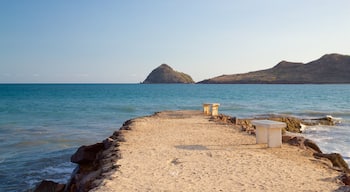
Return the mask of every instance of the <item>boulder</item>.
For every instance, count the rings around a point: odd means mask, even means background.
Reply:
[[[326,125],[333,126],[338,124],[341,123],[341,118],[335,118],[329,115],[327,115],[327,116],[319,118],[311,119],[305,119],[303,120],[303,124],[312,126],[313,125]]]
[[[301,136],[297,136],[283,135],[282,137],[282,141],[283,143],[287,143],[294,146],[297,146],[303,149],[310,149],[317,153],[322,153],[322,152],[318,146],[315,142],[309,139],[305,139],[305,138]]]
[[[95,161],[97,154],[104,149],[104,144],[102,143],[97,143],[92,145],[86,146],[82,146],[78,149],[76,153],[71,156],[71,162],[79,164],[84,164],[89,163]]]
[[[292,138],[293,140],[294,136],[288,135],[282,135],[282,143],[288,143]]]
[[[318,153],[322,153],[322,152],[318,146],[315,142],[309,139],[305,139],[304,141],[304,145],[308,148],[310,148],[316,152]]]
[[[336,190],[333,192],[350,192],[350,186],[349,186],[345,185],[347,186],[342,186],[340,187]]]
[[[305,149],[305,145],[304,144],[305,138],[300,136],[295,136],[297,137],[294,137],[288,141],[288,144],[295,146],[299,146],[300,148]]]
[[[215,120],[219,120],[221,122],[228,124],[235,124],[235,126],[237,122],[237,118],[236,117],[232,117],[227,115],[221,114],[217,115],[219,116],[212,117],[214,121]]]
[[[284,122],[286,123],[286,131],[297,133],[301,133],[301,120],[297,118],[293,117],[285,116],[272,116],[268,118],[270,120]]]
[[[113,145],[114,141],[115,140],[109,137],[107,139],[103,140],[104,148],[105,149],[107,149]]]
[[[44,180],[35,188],[34,192],[63,192],[65,190],[65,186],[64,184],[60,184],[52,181]]]
[[[329,159],[332,163],[333,167],[339,168],[340,169],[346,173],[348,173],[350,172],[348,164],[345,161],[342,156],[338,153],[322,154],[324,153],[314,153],[314,156],[317,158],[325,158]]]
[[[95,187],[93,183],[96,179],[97,178],[99,177],[102,172],[102,170],[100,169],[98,169],[94,171],[90,171],[85,173],[76,174],[75,177],[75,187],[74,185],[75,190],[74,191],[84,192],[89,190]]]
[[[346,173],[345,173],[341,175],[340,175],[339,179],[346,185],[350,186],[350,175]]]

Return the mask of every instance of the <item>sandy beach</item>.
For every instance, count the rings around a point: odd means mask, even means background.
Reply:
[[[96,192],[121,191],[244,191],[335,191],[340,185],[336,178],[340,174],[313,158],[311,152],[284,143],[282,148],[267,148],[266,144],[257,144],[254,136],[241,132],[238,127],[210,120],[210,116],[203,115],[201,111],[165,111],[152,116],[136,118],[130,126],[131,130],[122,130],[126,142],[121,142],[119,147],[121,158],[117,160],[118,169],[105,175],[100,185],[92,190]]]

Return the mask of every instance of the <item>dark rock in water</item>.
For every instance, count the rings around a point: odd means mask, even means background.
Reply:
[[[257,118],[258,119],[262,119],[260,118],[276,121],[283,122],[287,125],[285,129],[287,131],[297,133],[302,133],[302,124],[305,125],[311,126],[318,125],[330,125],[332,126],[337,124],[341,121],[339,119],[328,116],[319,118],[311,119],[301,119],[296,117],[281,115],[269,115],[265,116]]]
[[[151,72],[143,83],[147,84],[174,83],[185,83],[187,84],[194,83],[193,79],[188,75],[184,73],[175,71],[171,67],[166,64],[162,64]]]
[[[333,167],[335,167],[339,168],[343,171],[347,173],[349,173],[350,172],[348,164],[345,161],[342,156],[338,153],[323,154],[321,153],[316,153],[313,155],[317,158],[325,158],[329,159],[332,163]]]
[[[36,192],[63,192],[65,190],[65,186],[64,184],[60,184],[52,181],[44,180],[36,187],[37,188],[33,191]]]
[[[82,146],[78,149],[76,153],[72,155],[71,160],[73,163],[77,163],[78,165],[72,174],[71,178],[67,184],[66,191],[69,192],[85,192],[90,190],[102,183],[101,176],[104,174],[114,170],[119,167],[114,163],[120,158],[120,154],[118,148],[120,140],[118,139],[123,138],[121,131],[115,131],[112,136],[109,137],[102,142],[87,146]],[[125,123],[129,125],[131,124]]]
[[[73,156],[72,154],[71,161],[71,162],[75,163],[80,164],[88,163],[94,161],[96,158],[97,153],[103,149],[104,149],[104,144],[102,143],[95,143],[97,144],[86,146],[81,146]]]
[[[319,118],[311,119],[303,119],[303,124],[311,126],[316,125],[326,125],[333,126],[340,123],[341,122],[340,120],[342,119],[338,118],[335,118],[329,115],[327,115],[327,116]]]

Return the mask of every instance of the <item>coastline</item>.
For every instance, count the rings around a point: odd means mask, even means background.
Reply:
[[[305,146],[295,146],[291,143],[284,143],[282,148],[267,148],[266,144],[256,144],[255,136],[250,134],[231,122],[230,117],[222,115],[216,118],[204,115],[201,111],[162,111],[150,116],[141,117],[126,121],[121,128],[103,142],[88,146],[81,146],[73,156],[71,161],[80,164],[72,175],[72,179],[67,185],[65,191],[185,191],[240,191],[341,191],[343,186],[341,170],[334,168],[334,164],[327,159],[314,157],[315,150]],[[291,135],[289,141],[294,140]]]

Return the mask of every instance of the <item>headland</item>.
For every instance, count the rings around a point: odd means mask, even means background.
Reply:
[[[268,148],[266,144],[256,144],[255,136],[243,130],[228,117],[221,115],[215,118],[204,114],[200,111],[163,111],[150,116],[141,117],[127,121],[122,127],[111,136],[102,142],[89,146],[82,146],[72,157],[72,161],[79,165],[65,191],[91,191],[95,192],[116,191],[341,191],[345,184],[341,182],[341,170],[335,169],[331,162],[324,158],[314,158],[315,150],[306,146],[300,147],[293,146],[287,143],[292,141],[292,137],[279,148]]]

